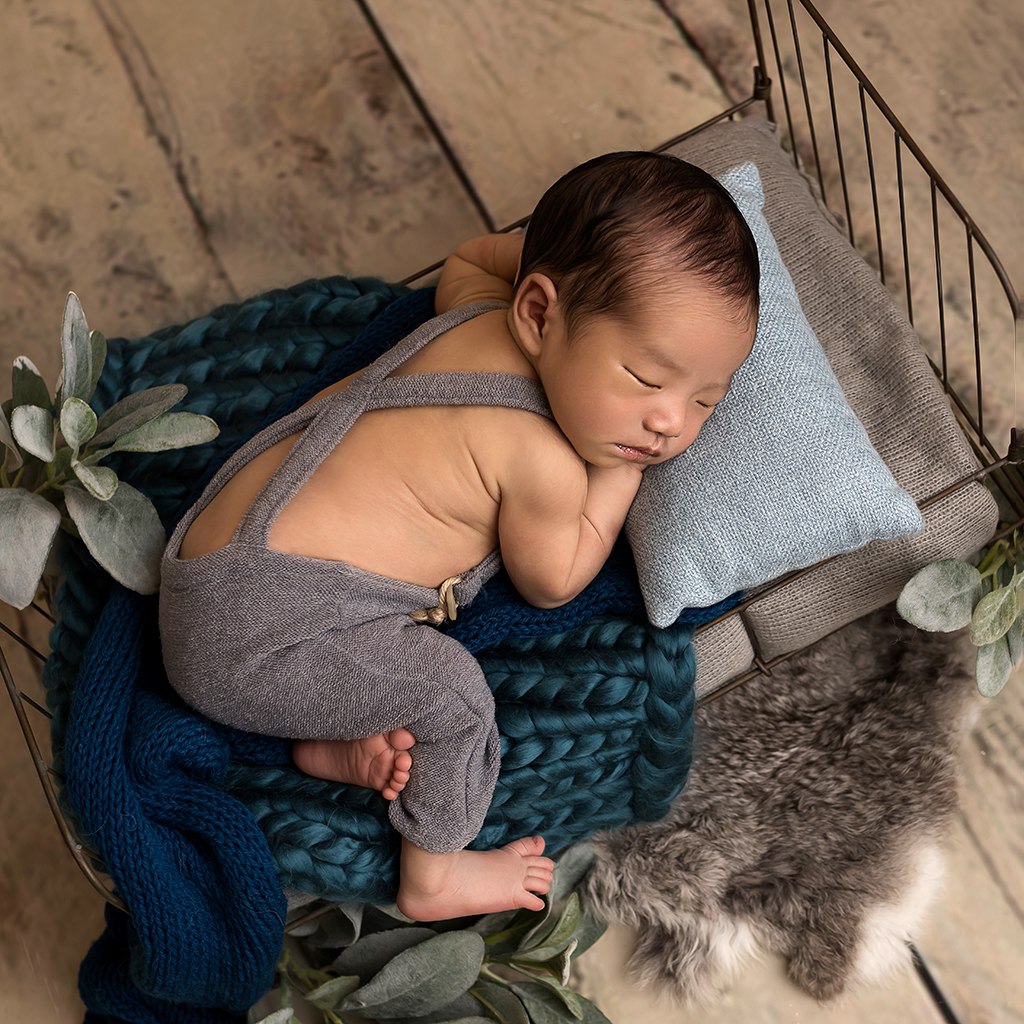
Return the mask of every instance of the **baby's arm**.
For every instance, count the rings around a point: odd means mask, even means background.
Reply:
[[[588,585],[603,566],[620,531],[643,475],[639,467],[629,464],[607,469],[584,464],[574,455],[566,457],[559,453],[544,456],[545,466],[534,465],[503,487],[499,521],[499,537],[503,562],[518,591],[529,603],[542,608],[555,608],[570,601]]]
[[[445,263],[437,288],[435,299],[435,310],[439,314],[466,303],[489,300],[511,302],[512,288],[517,272],[524,236],[507,234],[492,234],[468,240],[458,247]]]

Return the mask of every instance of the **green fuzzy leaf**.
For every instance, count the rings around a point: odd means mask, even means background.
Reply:
[[[511,984],[512,991],[520,998],[529,1014],[533,1024],[564,1024],[582,1019],[582,1007],[573,993],[576,1002],[575,1012],[549,987],[538,982],[523,982]]]
[[[127,433],[139,427],[167,411],[183,399],[189,390],[183,384],[170,384],[151,388],[131,394],[122,399],[100,416],[93,444],[97,447],[108,444]]]
[[[109,468],[88,466],[79,462],[72,461],[72,468],[75,475],[84,486],[91,496],[101,501],[106,502],[112,499],[119,487],[119,481],[115,472]]]
[[[568,896],[571,891],[576,888],[591,866],[595,855],[594,846],[589,842],[581,842],[573,845],[561,853],[556,862],[552,882],[552,887],[548,894],[552,903],[557,903]]]
[[[406,924],[413,925],[418,923],[402,913],[398,908],[396,904],[372,904],[374,909],[395,920]]]
[[[74,292],[69,292],[63,316],[61,340],[63,364],[58,390],[58,404],[62,406],[68,397],[76,397],[87,401],[90,396],[89,390],[93,376],[93,352],[87,322],[78,297]]]
[[[156,593],[159,588],[159,564],[166,542],[166,535],[154,506],[143,494],[127,483],[121,482],[110,501],[101,501],[76,484],[67,484],[64,491],[68,512],[90,553],[111,576],[126,587],[142,594]]]
[[[444,1021],[433,1022],[433,1024],[494,1024],[493,1020],[478,1016],[473,1016],[469,1017],[462,1017],[455,1019],[451,1019]],[[422,1018],[416,1018],[415,1022],[409,1019],[408,1024],[419,1024],[419,1020],[424,1020],[424,1024],[426,1024],[426,1020]],[[404,1020],[402,1024],[406,1024]]]
[[[156,452],[203,444],[219,436],[219,428],[212,418],[187,412],[164,413],[120,437],[109,447],[104,450],[103,455],[118,451]]]
[[[92,330],[89,337],[92,359],[92,368],[87,397],[90,401],[94,394],[107,357],[107,346],[105,337],[99,330]]]
[[[7,456],[9,469],[17,470],[23,463],[23,459],[12,432],[6,410],[0,410],[0,441],[11,454]],[[0,452],[0,462],[2,462],[2,452]]]
[[[510,922],[500,930],[488,935],[485,940],[488,957],[492,959],[508,955],[526,944],[527,937],[536,932],[549,920],[553,906],[546,902],[543,911],[520,910],[515,912]]]
[[[555,926],[543,939],[543,945],[547,947],[563,948],[573,937],[580,920],[580,910],[579,899],[576,893],[572,891]]]
[[[604,934],[608,927],[607,922],[583,913],[580,920],[580,924],[575,934],[578,943],[572,955],[575,959],[592,947]]]
[[[520,999],[507,988],[481,979],[474,984],[470,992],[493,1016],[501,1024],[530,1024],[529,1016]]]
[[[342,976],[330,980],[305,995],[306,1000],[321,1009],[334,1011],[338,1010],[345,998],[359,987],[360,979],[355,976]]]
[[[974,611],[970,633],[971,642],[978,646],[990,644],[1003,637],[1012,625],[1020,610],[1020,605],[1016,587],[1008,586],[993,591],[985,596],[978,604]]]
[[[2,488],[0,492],[0,600],[20,609],[27,607],[33,600],[56,534],[61,522],[60,511],[45,499],[22,488]]]
[[[590,1001],[582,996],[574,995],[578,1012],[573,1012],[549,989],[535,982],[525,982],[511,985],[512,990],[521,998],[529,1013],[533,1024],[566,1024],[580,1020],[587,1024],[612,1024],[605,1015]]]
[[[904,619],[919,628],[929,631],[949,632],[970,624],[972,612],[982,595],[981,575],[976,568],[957,559],[947,559],[930,564],[918,572],[905,586],[897,602],[897,610]]]
[[[291,1024],[292,1021],[297,1021],[294,1011],[291,1007],[284,1007],[273,1012],[255,1023],[256,1024]]]
[[[513,921],[519,912],[514,910],[491,913],[484,915],[470,926],[470,930],[474,931],[485,937],[485,942],[488,937],[502,931]]]
[[[612,1024],[597,1006],[589,1000],[582,996],[578,996],[583,1015],[582,1019],[585,1024]]]
[[[450,1003],[459,995],[467,991],[476,979],[484,957],[483,939],[476,933],[463,930],[442,934],[398,954],[368,983],[348,996],[339,1009],[377,1018],[423,1015]]]
[[[60,429],[66,441],[75,452],[84,447],[95,434],[97,426],[97,416],[88,404],[80,399],[70,398],[65,401],[60,414]]]
[[[1004,636],[992,643],[978,647],[976,659],[976,679],[979,692],[986,697],[993,697],[999,693],[1011,675],[1012,663],[1007,638]]]
[[[34,405],[47,409],[51,407],[52,401],[47,387],[40,372],[31,359],[25,356],[19,356],[14,361],[12,379],[12,392],[13,406]]]
[[[24,405],[13,409],[11,416],[11,426],[14,437],[20,447],[26,452],[47,463],[54,460],[57,424],[49,410],[33,405]]]
[[[422,927],[407,927],[378,932],[365,936],[344,950],[332,964],[332,968],[340,973],[357,975],[367,981],[374,977],[384,966],[400,953],[435,937],[437,933],[431,929]]]
[[[450,1003],[426,1014],[409,1017],[389,1018],[376,1018],[377,1024],[455,1024],[463,1021],[485,1019],[479,1017],[480,1003],[468,993],[463,993]],[[493,1020],[487,1020],[486,1024],[494,1024]]]
[[[1024,659],[1024,624],[1020,618],[1017,618],[1006,635],[1012,666],[1015,669],[1019,667]]]
[[[358,940],[361,928],[364,905],[356,902],[344,902],[337,905],[330,911],[324,914],[314,923],[315,927],[303,941],[305,947],[315,949],[341,949],[350,946]],[[362,977],[367,976],[358,971],[352,971]],[[294,930],[291,935],[297,935]]]
[[[519,943],[518,949],[529,949],[538,944],[538,937],[550,930],[552,917],[554,912],[554,904],[546,894],[541,897],[545,905],[543,910],[530,912],[533,916],[533,923]]]
[[[558,951],[547,947],[515,955],[510,961],[513,966],[521,969],[528,968],[545,972],[557,981],[560,985],[567,986],[569,982],[572,956],[576,948],[577,942],[574,938],[565,947]]]

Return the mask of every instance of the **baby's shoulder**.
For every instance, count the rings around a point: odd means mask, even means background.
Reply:
[[[534,488],[559,490],[573,501],[580,490],[586,488],[586,465],[554,422],[538,414],[517,410],[492,407],[487,410],[489,423],[487,448],[490,460],[502,491],[510,487],[530,490]]]

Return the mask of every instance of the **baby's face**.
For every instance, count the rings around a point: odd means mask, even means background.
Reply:
[[[693,285],[669,295],[660,296],[638,322],[627,324],[607,317],[589,321],[574,340],[561,335],[546,349],[538,369],[556,421],[580,456],[591,464],[608,467],[630,462],[643,466],[666,461],[690,445],[727,390],[733,375],[752,350],[756,324],[737,325],[734,311],[718,294]]]

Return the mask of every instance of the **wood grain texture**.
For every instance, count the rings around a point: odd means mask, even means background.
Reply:
[[[103,928],[103,902],[92,889],[68,851],[55,824],[5,689],[0,694],[0,748],[4,751],[0,785],[0,1018],[6,1021],[70,1024],[81,1020],[84,1010],[77,992],[77,966]],[[0,646],[21,689],[41,703],[43,690],[38,681],[39,661],[4,634],[0,634]],[[30,609],[20,613],[0,602],[0,621],[28,638],[44,654],[47,650],[48,624]],[[49,752],[47,723],[37,712],[29,711],[30,720],[45,757]]]
[[[997,697],[984,703],[977,723],[970,733],[962,755],[962,800],[964,823],[973,844],[985,861],[987,874],[1003,894],[1008,906],[1024,929],[1024,674],[1017,672]]]
[[[923,958],[955,1013],[964,1024],[1020,1024],[1024,1019],[1024,923],[1008,895],[1008,886],[1020,886],[1021,875],[1002,878],[994,871],[989,849],[979,845],[973,832],[979,817],[969,809],[954,831],[948,850],[945,890],[917,944]]]
[[[371,9],[496,222],[501,226],[527,215],[545,188],[574,164],[609,150],[650,148],[717,113],[728,104],[714,78],[662,10],[648,0],[523,0],[512,5],[480,0],[441,4],[428,0],[368,0]]]
[[[170,19],[165,4],[149,0],[123,5],[116,0],[96,0],[169,159],[205,223],[209,241],[238,293],[245,295],[315,276],[374,274],[397,280],[446,255],[463,239],[483,231],[483,225],[355,4],[350,2],[254,0],[240,17],[237,7],[198,0],[181,0]]]
[[[741,968],[734,983],[709,1005],[682,1006],[656,990],[641,988],[625,969],[635,940],[631,929],[613,924],[605,935],[574,964],[574,984],[582,994],[593,1001],[616,1024],[752,1024],[846,1024],[866,1022],[873,1024],[941,1024],[943,1020],[915,974],[909,970],[898,973],[889,983],[852,992],[831,1004],[820,1004],[788,981],[782,959],[774,957]]]
[[[110,335],[133,334],[207,309],[234,294],[204,246],[201,233],[160,148],[149,132],[107,32],[87,0],[0,0],[0,126],[0,371],[7,375],[14,355],[27,354],[37,363],[52,390],[59,370],[61,313],[68,289],[78,291],[91,325]]]

